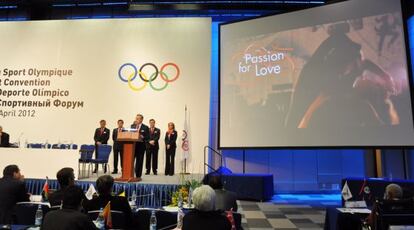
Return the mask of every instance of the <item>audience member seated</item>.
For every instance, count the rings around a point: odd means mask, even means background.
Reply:
[[[14,206],[15,206],[17,202],[29,201],[30,196],[27,192],[26,187],[24,181],[24,176],[20,172],[20,170],[17,165],[9,165],[4,168],[3,172],[3,176],[0,180],[0,224],[11,224],[13,219],[14,210]]]
[[[384,195],[384,200],[398,200],[402,199],[403,195],[403,191],[402,189],[399,185],[395,184],[390,184],[386,187]],[[366,221],[368,225],[370,225],[374,230],[375,220],[375,213],[377,212],[377,208],[378,208],[375,204],[371,212]]]
[[[1,125],[0,127],[0,147],[10,147],[9,138],[9,134],[8,134],[4,132],[3,133],[3,129]]]
[[[55,191],[49,195],[48,199],[51,206],[51,207],[58,206],[62,204],[63,196],[65,189],[69,186],[74,185],[75,178],[74,171],[72,168],[66,167],[58,171],[56,176],[60,187],[60,189]]]
[[[81,205],[84,195],[83,191],[80,187],[73,185],[67,187],[64,191],[62,206],[62,209],[51,211],[47,213],[44,219],[41,230],[93,230],[97,229],[94,224],[87,215],[81,212]]]
[[[103,175],[98,178],[96,182],[97,191],[99,195],[91,200],[84,200],[83,207],[86,212],[95,210],[99,210],[107,205],[110,200],[111,202],[111,210],[117,211],[121,211],[125,214],[125,218],[126,218],[125,222],[127,226],[131,226],[132,220],[132,212],[128,202],[127,198],[119,196],[115,196],[111,195],[113,187],[114,181],[113,177],[109,175]]]
[[[215,192],[209,185],[204,185],[194,190],[192,199],[195,207],[195,209],[186,214],[183,219],[183,223],[182,230],[231,230],[231,225],[227,218],[223,215],[221,211],[215,211]]]
[[[236,193],[229,191],[224,190],[220,175],[214,175],[209,178],[209,183],[210,187],[214,189],[216,197],[215,203],[215,207],[217,211],[218,210],[228,211],[232,209],[233,211],[237,212],[237,208],[238,208],[236,200],[237,200],[237,196]]]

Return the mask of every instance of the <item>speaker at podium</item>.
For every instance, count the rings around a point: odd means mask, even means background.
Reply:
[[[130,182],[138,182],[142,180],[141,178],[134,177],[135,169],[134,169],[135,147],[136,142],[138,142],[142,141],[140,137],[139,133],[133,130],[128,130],[118,133],[117,141],[123,144],[123,155],[122,176],[119,178],[114,179],[117,181]]]

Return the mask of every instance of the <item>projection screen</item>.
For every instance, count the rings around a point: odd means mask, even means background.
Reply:
[[[219,148],[301,147],[339,147],[412,146],[414,141],[412,108],[404,22],[401,2],[394,0],[353,0],[344,2],[288,13],[220,25],[220,67],[219,90]]]

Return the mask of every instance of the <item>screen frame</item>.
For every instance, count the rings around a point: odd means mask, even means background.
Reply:
[[[349,0],[338,1],[322,5],[312,6],[304,9],[289,11],[281,13],[274,13],[237,20],[225,22],[219,24],[218,35],[218,109],[217,132],[217,148],[220,150],[251,150],[258,149],[256,150],[273,149],[402,149],[400,148],[409,149],[414,148],[414,139],[413,144],[401,146],[402,145],[361,145],[321,146],[222,146],[221,143],[221,81],[221,47],[222,35],[221,31],[223,26],[231,24],[269,17],[296,12],[305,11],[309,9],[327,6],[328,5],[334,5],[348,1]],[[407,70],[409,89],[409,95],[411,103],[411,107],[413,126],[413,134],[414,132],[414,112],[413,81],[412,62],[409,39],[408,28],[408,20],[410,16],[408,4],[408,0],[398,0],[400,1],[403,24],[404,41],[406,54]]]

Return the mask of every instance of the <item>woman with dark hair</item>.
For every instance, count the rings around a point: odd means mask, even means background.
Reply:
[[[174,176],[174,170],[175,154],[177,145],[176,144],[177,137],[177,133],[175,129],[175,126],[173,122],[169,122],[168,125],[168,129],[165,136],[166,155],[165,174],[166,175]]]

